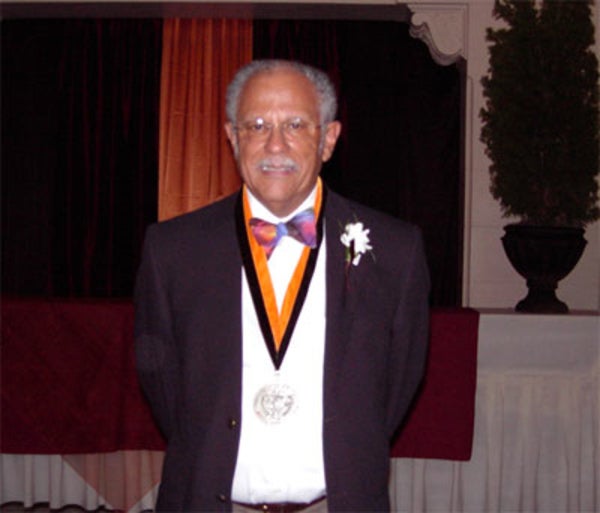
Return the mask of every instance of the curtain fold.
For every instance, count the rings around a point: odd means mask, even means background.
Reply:
[[[4,20],[2,26],[2,267],[2,293],[9,294],[66,297],[128,297],[131,293],[146,225],[156,220],[159,85],[161,46],[161,20],[96,19],[35,20]]]
[[[225,121],[224,107],[226,86],[240,66],[250,61],[252,57],[252,20],[188,19],[165,19],[163,27],[163,43],[160,110],[159,157],[159,219],[164,220],[208,204],[236,190],[241,182],[223,128]]]

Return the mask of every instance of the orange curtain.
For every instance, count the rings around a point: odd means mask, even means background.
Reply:
[[[235,71],[252,58],[252,20],[183,19],[164,19],[161,83],[159,149],[159,219],[164,220],[208,204],[236,190],[240,185],[240,179],[224,131],[225,116],[224,112],[225,90]]]

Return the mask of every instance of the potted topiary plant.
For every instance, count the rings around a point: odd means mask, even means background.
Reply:
[[[491,162],[491,193],[499,201],[504,217],[519,217],[520,222],[506,225],[502,242],[510,262],[527,281],[528,295],[516,305],[517,311],[536,312],[567,312],[568,308],[555,294],[558,282],[574,268],[585,248],[584,227],[599,218],[597,176],[599,172],[598,60],[593,50],[594,31],[589,0],[495,0],[494,17],[505,21],[506,27],[486,30],[490,59],[488,72],[482,79],[485,104],[480,114],[483,123],[481,138]]]

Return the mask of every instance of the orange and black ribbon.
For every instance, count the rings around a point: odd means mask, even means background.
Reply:
[[[323,216],[326,192],[319,179],[315,204],[317,235],[316,248],[305,247],[288,286],[281,310],[278,309],[267,262],[267,256],[264,249],[255,239],[249,226],[250,210],[246,194],[244,189],[240,192],[236,206],[236,228],[242,259],[254,305],[265,342],[275,368],[279,370],[288,347],[298,318],[305,300],[314,271],[323,236]]]

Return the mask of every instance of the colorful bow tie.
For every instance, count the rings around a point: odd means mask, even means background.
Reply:
[[[316,248],[316,226],[314,210],[312,207],[299,213],[287,222],[275,224],[256,218],[251,218],[249,224],[255,238],[264,248],[268,259],[283,236],[289,236],[312,248]]]

